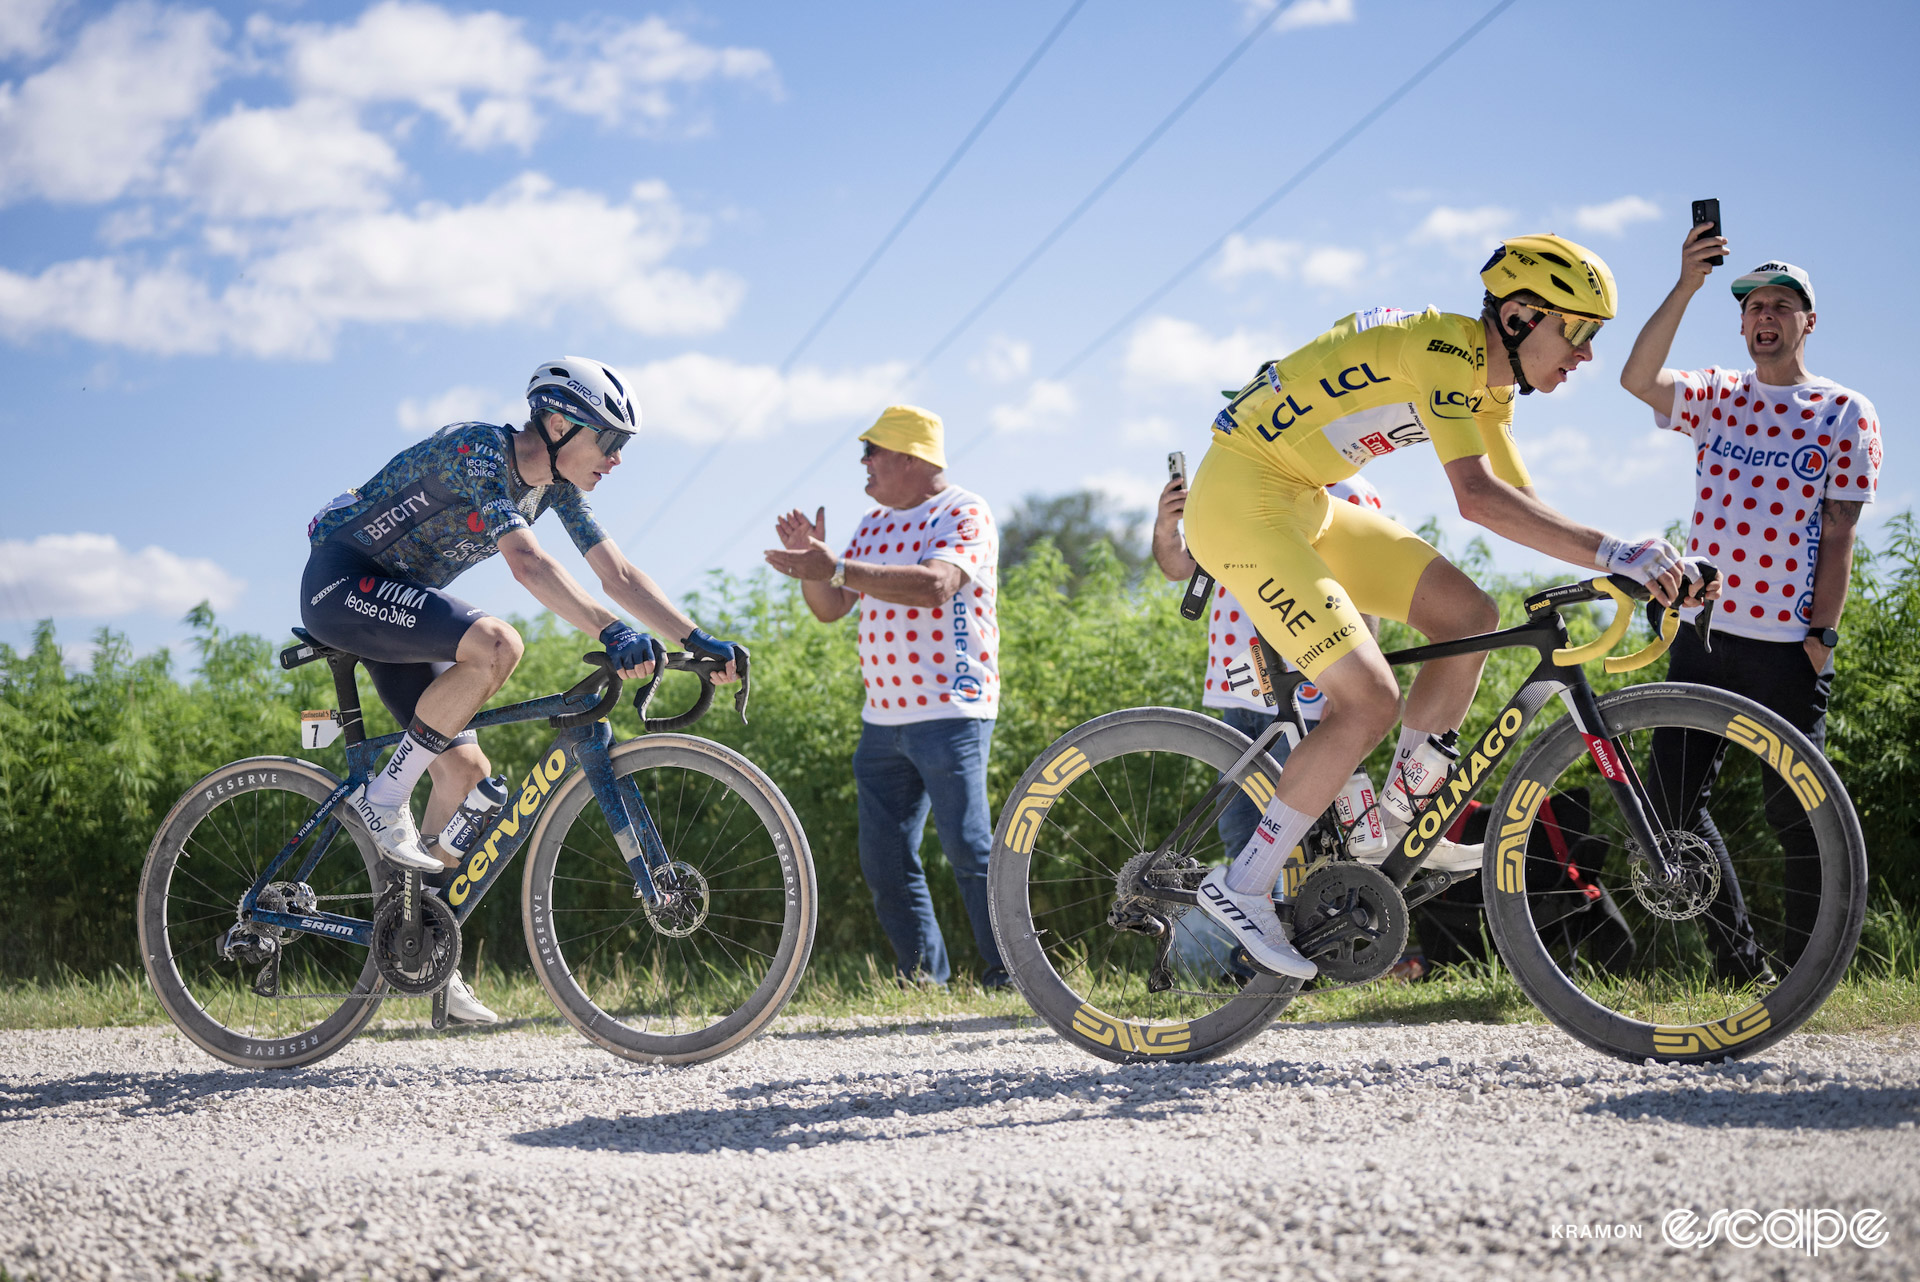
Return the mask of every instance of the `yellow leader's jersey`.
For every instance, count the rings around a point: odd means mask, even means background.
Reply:
[[[1345,317],[1330,330],[1285,357],[1267,363],[1216,418],[1214,444],[1273,468],[1307,485],[1324,486],[1351,476],[1372,459],[1429,440],[1443,463],[1484,454],[1498,477],[1517,487],[1531,483],[1511,436],[1513,390],[1487,388],[1484,332],[1481,320],[1427,308],[1422,314],[1377,307]]]

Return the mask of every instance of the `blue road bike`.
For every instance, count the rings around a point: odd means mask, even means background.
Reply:
[[[793,994],[810,955],[818,908],[814,868],[802,825],[781,790],[747,758],[719,743],[674,731],[699,719],[711,706],[718,663],[674,653],[666,665],[700,678],[698,701],[679,716],[648,720],[646,713],[662,672],[635,696],[648,735],[616,744],[606,716],[621,698],[622,682],[602,652],[584,656],[597,669],[565,693],[481,712],[470,729],[547,720],[558,732],[441,887],[386,864],[346,798],[400,735],[366,737],[354,670],[359,659],[295,631],[301,642],[281,652],[283,668],[324,660],[332,670],[348,773],[344,780],[311,761],[270,755],[234,762],[200,779],[171,809],[151,844],[140,887],[139,932],[145,967],[162,1007],[190,1040],[221,1060],[247,1067],[305,1065],[330,1055],[368,1026],[386,999],[431,997],[434,1026],[445,1023],[445,987],[461,957],[461,927],[525,847],[521,916],[535,974],[562,1016],[597,1045],[643,1063],[690,1063],[726,1054],[765,1029]],[[741,649],[735,707],[744,720],[751,658]]]

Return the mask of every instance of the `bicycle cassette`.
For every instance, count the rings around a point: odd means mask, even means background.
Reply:
[[[415,931],[405,917],[407,895],[401,890],[388,894],[376,910],[372,922],[372,952],[378,974],[396,991],[410,995],[426,995],[441,989],[458,966],[461,953],[461,931],[453,911],[435,894],[422,893],[418,899],[421,918]]]

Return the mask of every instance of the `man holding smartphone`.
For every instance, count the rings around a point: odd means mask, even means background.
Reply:
[[[1658,427],[1688,433],[1696,447],[1694,502],[1686,550],[1719,564],[1726,576],[1708,653],[1692,629],[1682,628],[1670,653],[1669,679],[1710,685],[1744,695],[1782,715],[1822,748],[1838,626],[1848,589],[1856,526],[1863,505],[1873,501],[1883,449],[1877,412],[1860,394],[1808,371],[1805,344],[1815,327],[1814,292],[1808,272],[1784,261],[1769,261],[1731,283],[1752,368],[1677,370],[1663,366],[1686,308],[1726,250],[1715,202],[1696,202],[1698,220],[1683,241],[1679,281],[1640,332],[1621,376],[1622,386],[1653,409]],[[1783,848],[1786,928],[1804,939],[1818,902],[1818,860],[1804,811],[1776,777],[1765,808]],[[1675,814],[1708,841],[1726,867],[1725,845],[1705,805],[1720,761],[1681,731],[1654,737],[1654,766],[1663,778],[1679,780]],[[1717,967],[1730,978],[1747,979],[1763,974],[1742,904],[1717,904],[1713,914]],[[1797,956],[1799,943],[1789,940],[1785,955]]]

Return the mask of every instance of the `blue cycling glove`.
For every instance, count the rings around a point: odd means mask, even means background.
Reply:
[[[695,628],[681,643],[683,649],[699,657],[726,662],[732,662],[736,659],[735,648],[732,643],[720,641],[701,629]]]
[[[601,630],[599,637],[615,669],[633,668],[649,662],[660,663],[664,661],[664,648],[658,640],[620,620],[616,620]]]

